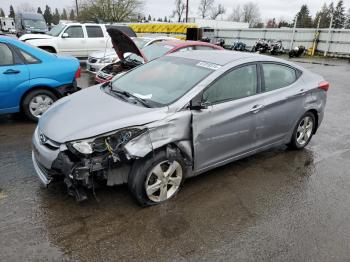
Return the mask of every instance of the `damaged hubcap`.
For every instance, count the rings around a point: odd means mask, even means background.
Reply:
[[[29,104],[29,109],[31,114],[36,117],[40,117],[54,102],[52,98],[46,95],[40,95],[33,97]]]
[[[174,160],[171,164],[169,161],[164,161],[156,165],[151,171],[148,175],[146,180],[145,187],[146,193],[149,199],[155,202],[161,202],[167,200],[175,194],[179,188],[182,180],[183,174],[182,167],[178,162]]]

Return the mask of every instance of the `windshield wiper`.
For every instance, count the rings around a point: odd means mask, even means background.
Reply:
[[[110,89],[110,91],[116,94],[121,97],[123,97],[124,100],[126,100],[125,97],[130,98],[130,97],[137,101],[138,102],[149,108],[152,107],[149,102],[145,99],[139,97],[135,95],[124,90],[118,89],[119,88],[113,89],[111,81],[108,85]]]

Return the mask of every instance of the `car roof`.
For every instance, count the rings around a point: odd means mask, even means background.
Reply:
[[[217,64],[222,66],[237,60],[248,58],[253,58],[257,61],[272,61],[281,62],[286,64],[290,64],[289,62],[284,60],[268,56],[255,53],[241,52],[225,50],[193,50],[195,51],[183,52],[176,52],[168,55],[170,56],[191,59],[211,63]]]

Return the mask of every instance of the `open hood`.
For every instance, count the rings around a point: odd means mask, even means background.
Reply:
[[[120,60],[124,59],[124,54],[129,53],[135,54],[138,56],[142,57],[145,63],[149,60],[144,56],[142,52],[136,45],[130,37],[125,34],[121,31],[115,28],[108,28],[107,31],[110,36],[112,41],[113,47],[115,49],[118,56]]]

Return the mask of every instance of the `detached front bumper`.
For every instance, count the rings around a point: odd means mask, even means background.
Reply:
[[[44,186],[48,186],[52,181],[52,179],[48,174],[46,170],[37,162],[34,151],[32,151],[32,159],[34,168],[40,181]]]
[[[32,159],[34,168],[37,174],[40,181],[46,186],[51,183],[53,179],[50,173],[50,170],[55,159],[57,159],[59,152],[59,147],[55,148],[53,145],[47,145],[43,144],[40,140],[40,136],[38,132],[38,127],[34,133],[32,140]]]

